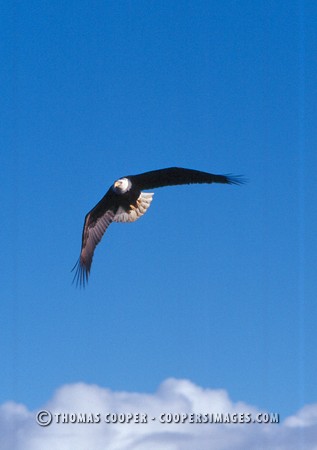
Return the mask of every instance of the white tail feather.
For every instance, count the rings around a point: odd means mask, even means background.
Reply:
[[[125,211],[121,206],[118,210],[116,214],[113,219],[116,222],[133,222],[140,218],[147,210],[152,202],[154,193],[143,193],[142,191],[137,201],[137,206],[132,206],[130,211]]]

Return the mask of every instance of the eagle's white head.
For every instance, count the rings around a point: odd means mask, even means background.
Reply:
[[[131,187],[131,181],[127,178],[122,178],[114,182],[113,189],[116,193],[120,194],[123,194],[127,192]]]

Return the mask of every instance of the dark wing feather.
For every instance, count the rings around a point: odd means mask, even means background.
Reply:
[[[127,177],[132,181],[132,183],[140,189],[152,189],[165,186],[202,183],[209,183],[239,184],[243,183],[243,179],[239,176],[221,175],[217,175],[196,170],[174,167],[164,169],[146,172],[141,174]]]
[[[112,222],[116,212],[117,207],[114,202],[112,193],[110,189],[100,202],[86,215],[82,235],[82,245],[79,259],[73,269],[73,270],[77,269],[74,276],[73,283],[76,279],[76,284],[85,285],[88,279],[93,258],[94,251],[108,227]]]

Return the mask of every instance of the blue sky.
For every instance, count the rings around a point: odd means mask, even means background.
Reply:
[[[316,151],[316,6],[314,2],[204,1],[109,1],[30,2],[1,2],[2,95],[1,120],[2,299],[0,307],[0,355],[2,364],[0,402],[12,400],[33,409],[45,403],[61,385],[78,382],[92,383],[114,390],[153,392],[167,377],[190,380],[203,388],[226,389],[232,398],[286,416],[317,400],[316,294]],[[117,177],[175,165],[217,173],[244,174],[250,182],[242,186],[183,186],[155,190],[154,200],[147,214],[136,223],[112,225],[96,250],[88,289],[75,289],[70,271],[78,258],[84,217]]]

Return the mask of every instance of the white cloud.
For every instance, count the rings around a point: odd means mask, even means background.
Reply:
[[[93,385],[81,383],[62,386],[42,408],[53,413],[53,422],[47,427],[40,427],[36,422],[36,411],[29,411],[25,406],[10,402],[0,405],[0,449],[5,450],[132,450],[190,450],[198,448],[202,450],[244,450],[248,448],[278,450],[317,450],[317,404],[303,407],[297,414],[286,419],[283,423],[275,424],[235,423],[228,424],[210,423],[168,423],[160,423],[160,415],[164,413],[178,414],[175,419],[182,418],[181,414],[197,414],[191,417],[199,420],[198,414],[213,413],[222,413],[233,420],[239,414],[252,414],[252,418],[263,411],[241,402],[233,403],[225,390],[204,389],[186,380],[169,379],[162,383],[157,392],[152,394],[116,392]],[[147,423],[108,423],[104,421],[106,413],[121,414],[139,414],[139,421],[146,413]],[[99,423],[56,423],[58,417],[65,419],[57,414],[69,414],[68,420],[95,420],[100,417]]]

